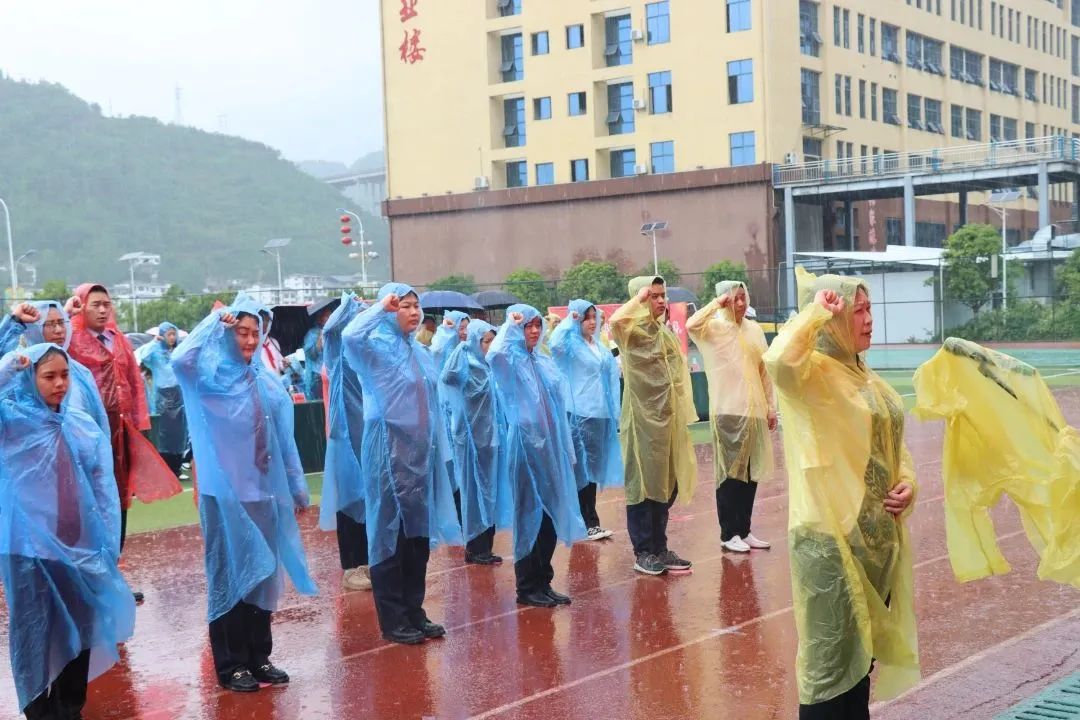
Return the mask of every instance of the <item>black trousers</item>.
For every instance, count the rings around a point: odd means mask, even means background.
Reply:
[[[426,570],[430,552],[429,537],[406,538],[402,524],[399,528],[395,554],[386,560],[370,567],[370,578],[380,627],[385,634],[401,626],[420,627],[427,617],[422,607],[426,590]]]
[[[746,481],[730,478],[723,481],[716,489],[716,504],[718,520],[721,528],[721,539],[726,542],[737,536],[744,538],[751,532],[751,517],[758,483],[749,479],[749,471]]]
[[[162,458],[175,476],[179,477],[181,472],[181,467],[184,461],[182,454],[172,453],[160,453],[161,458]]]
[[[667,503],[659,502],[647,499],[637,504],[627,506],[627,527],[635,555],[646,554],[660,555],[668,549],[666,532],[670,509],[679,493],[676,487]]]
[[[491,527],[472,539],[467,541],[465,546],[466,556],[478,556],[491,553],[496,532],[495,528]],[[453,495],[458,517],[460,523],[462,520],[460,491],[454,491]]]
[[[128,511],[122,509],[120,513],[121,524],[120,525],[120,550],[122,551],[125,543],[127,531],[127,517]]]
[[[799,720],[870,720],[869,708],[871,684],[869,674],[862,680],[847,692],[825,702],[799,706]]]
[[[368,565],[368,541],[365,524],[357,522],[345,513],[336,512],[336,534],[342,571]]]
[[[580,511],[586,528],[600,527],[600,523],[596,507],[596,501],[597,487],[596,483],[589,483],[582,489],[578,491],[578,495]]]
[[[210,641],[216,672],[220,681],[225,682],[234,672],[244,669],[253,670],[268,663],[272,649],[271,612],[251,604],[241,601],[226,613],[209,624]]]
[[[550,587],[554,576],[554,572],[551,562],[557,543],[557,536],[553,522],[547,513],[543,513],[542,521],[535,541],[528,555],[517,561],[514,566],[515,571],[517,594],[522,595],[544,590]]]
[[[46,691],[30,702],[24,710],[25,717],[29,720],[66,720],[79,717],[86,701],[90,654],[90,650],[85,650],[68,663]]]

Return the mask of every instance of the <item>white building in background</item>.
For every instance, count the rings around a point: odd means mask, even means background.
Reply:
[[[290,274],[284,277],[281,290],[273,283],[257,283],[243,288],[243,292],[270,306],[279,305],[306,305],[334,296],[339,296],[343,290],[354,290],[361,285],[361,274],[344,275]],[[374,296],[377,286],[364,294]]]
[[[164,283],[146,282],[135,280],[135,298],[137,303],[142,303],[164,297],[171,284]],[[113,297],[130,301],[132,297],[131,286],[129,282],[112,284],[109,289]]]

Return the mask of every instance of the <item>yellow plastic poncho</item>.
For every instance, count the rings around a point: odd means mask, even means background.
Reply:
[[[641,288],[651,285],[654,277],[636,277],[629,282],[630,300],[613,313],[609,323],[612,338],[619,349],[624,385],[620,432],[623,448],[626,504],[635,505],[647,499],[667,503],[677,487],[680,500],[690,503],[696,482],[697,465],[688,425],[696,419],[688,367],[678,339],[661,318],[653,319],[647,302],[638,301],[637,294]]]
[[[943,418],[946,422],[942,473],[944,481],[947,543],[954,574],[961,583],[1011,570],[1000,551],[989,512],[1004,493],[1017,505],[1029,540],[1040,556],[1038,577],[1080,587],[1080,433],[1068,426],[1049,388],[1035,369],[1008,356],[964,340],[948,338],[942,349],[916,372],[914,381],[918,402],[915,413],[923,419]]]
[[[867,287],[856,278],[828,275],[818,278],[797,268],[801,312],[787,323],[763,358],[777,388],[784,425],[784,448],[789,477],[789,540],[794,612],[799,638],[796,668],[801,704],[821,703],[851,689],[866,675],[874,658],[880,669],[874,696],[880,699],[893,697],[917,682],[920,674],[914,609],[912,550],[904,520],[914,505],[914,500],[900,520],[885,512],[885,494],[901,481],[915,486],[910,456],[904,446],[904,409],[900,396],[857,356],[851,322],[856,291]],[[818,290],[834,290],[845,299],[845,308],[837,316],[813,301]]]
[[[693,315],[687,322],[687,331],[701,352],[708,380],[716,485],[729,478],[760,481],[765,479],[773,469],[772,447],[769,435],[768,416],[776,411],[772,383],[761,359],[768,347],[764,333],[757,323],[748,319],[736,322],[731,305],[721,308],[720,303],[725,296],[733,302],[740,289],[749,298],[745,284],[737,281],[722,281],[716,285],[716,298]]]

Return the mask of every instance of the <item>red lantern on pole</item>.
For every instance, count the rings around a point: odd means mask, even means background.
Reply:
[[[341,238],[342,245],[348,246],[352,244],[352,239],[350,236],[346,235]]]

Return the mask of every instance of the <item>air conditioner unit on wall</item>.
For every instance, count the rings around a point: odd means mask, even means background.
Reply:
[[[642,99],[633,99],[633,108],[636,110],[645,110],[647,106],[646,100]]]
[[[643,40],[645,36],[645,34],[642,30],[638,29],[633,29],[631,32],[631,39],[636,42],[639,42]]]
[[[474,190],[484,190],[490,188],[490,179],[486,176],[477,176],[474,180]]]
[[[797,153],[793,152],[789,152],[785,154],[784,160],[785,164],[796,164],[798,161],[798,157]]]
[[[638,164],[634,166],[634,171],[636,175],[643,175],[649,173],[649,166],[645,164]]]

